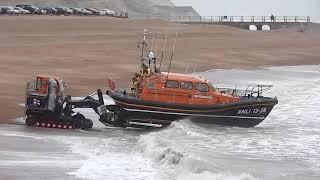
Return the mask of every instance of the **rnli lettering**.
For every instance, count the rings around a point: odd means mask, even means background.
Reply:
[[[241,115],[246,114],[259,114],[267,112],[267,108],[256,108],[254,109],[242,109],[238,110],[237,114]]]

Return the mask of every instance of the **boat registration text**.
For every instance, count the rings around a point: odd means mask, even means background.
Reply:
[[[258,114],[265,113],[267,110],[267,108],[256,108],[252,109],[241,109],[237,111],[237,114],[241,115],[244,114]]]

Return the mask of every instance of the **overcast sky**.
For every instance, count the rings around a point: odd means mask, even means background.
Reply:
[[[269,15],[272,13],[276,15],[283,16],[320,16],[320,0],[172,0],[176,5],[181,6],[193,6],[202,16],[218,15],[222,16],[223,15],[244,15],[242,16],[251,15],[257,15],[255,16],[264,15]]]

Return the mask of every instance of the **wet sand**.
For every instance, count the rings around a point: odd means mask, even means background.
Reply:
[[[142,20],[116,19],[105,17],[61,17],[39,16],[0,16],[0,27],[0,97],[1,105],[0,122],[5,122],[9,119],[23,116],[23,107],[17,105],[24,102],[25,86],[27,81],[33,80],[36,74],[49,74],[63,77],[68,84],[67,93],[76,96],[83,96],[89,94],[97,89],[107,87],[105,82],[107,75],[117,80],[117,85],[123,87],[127,86],[131,76],[139,66],[139,51],[136,43],[141,40],[144,27],[153,32],[168,32],[168,42],[164,60],[165,67],[161,70],[166,70],[175,34],[178,29],[179,33],[172,68],[174,72],[185,72],[187,66],[190,65],[189,72],[193,70],[196,63],[198,72],[218,68],[254,69],[260,66],[295,65],[308,64],[320,64],[320,37],[316,34],[308,34],[294,31],[280,30],[272,32],[251,32],[241,29],[224,26],[200,25],[178,25],[159,20]],[[163,40],[157,40],[158,52],[162,49]],[[155,34],[159,39],[160,33]]]

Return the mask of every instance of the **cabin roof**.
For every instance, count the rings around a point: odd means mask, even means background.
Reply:
[[[206,83],[207,81],[207,80],[198,76],[189,74],[173,73],[162,72],[161,74],[163,77],[167,77],[168,75],[168,80],[184,81],[189,82],[199,82]]]

